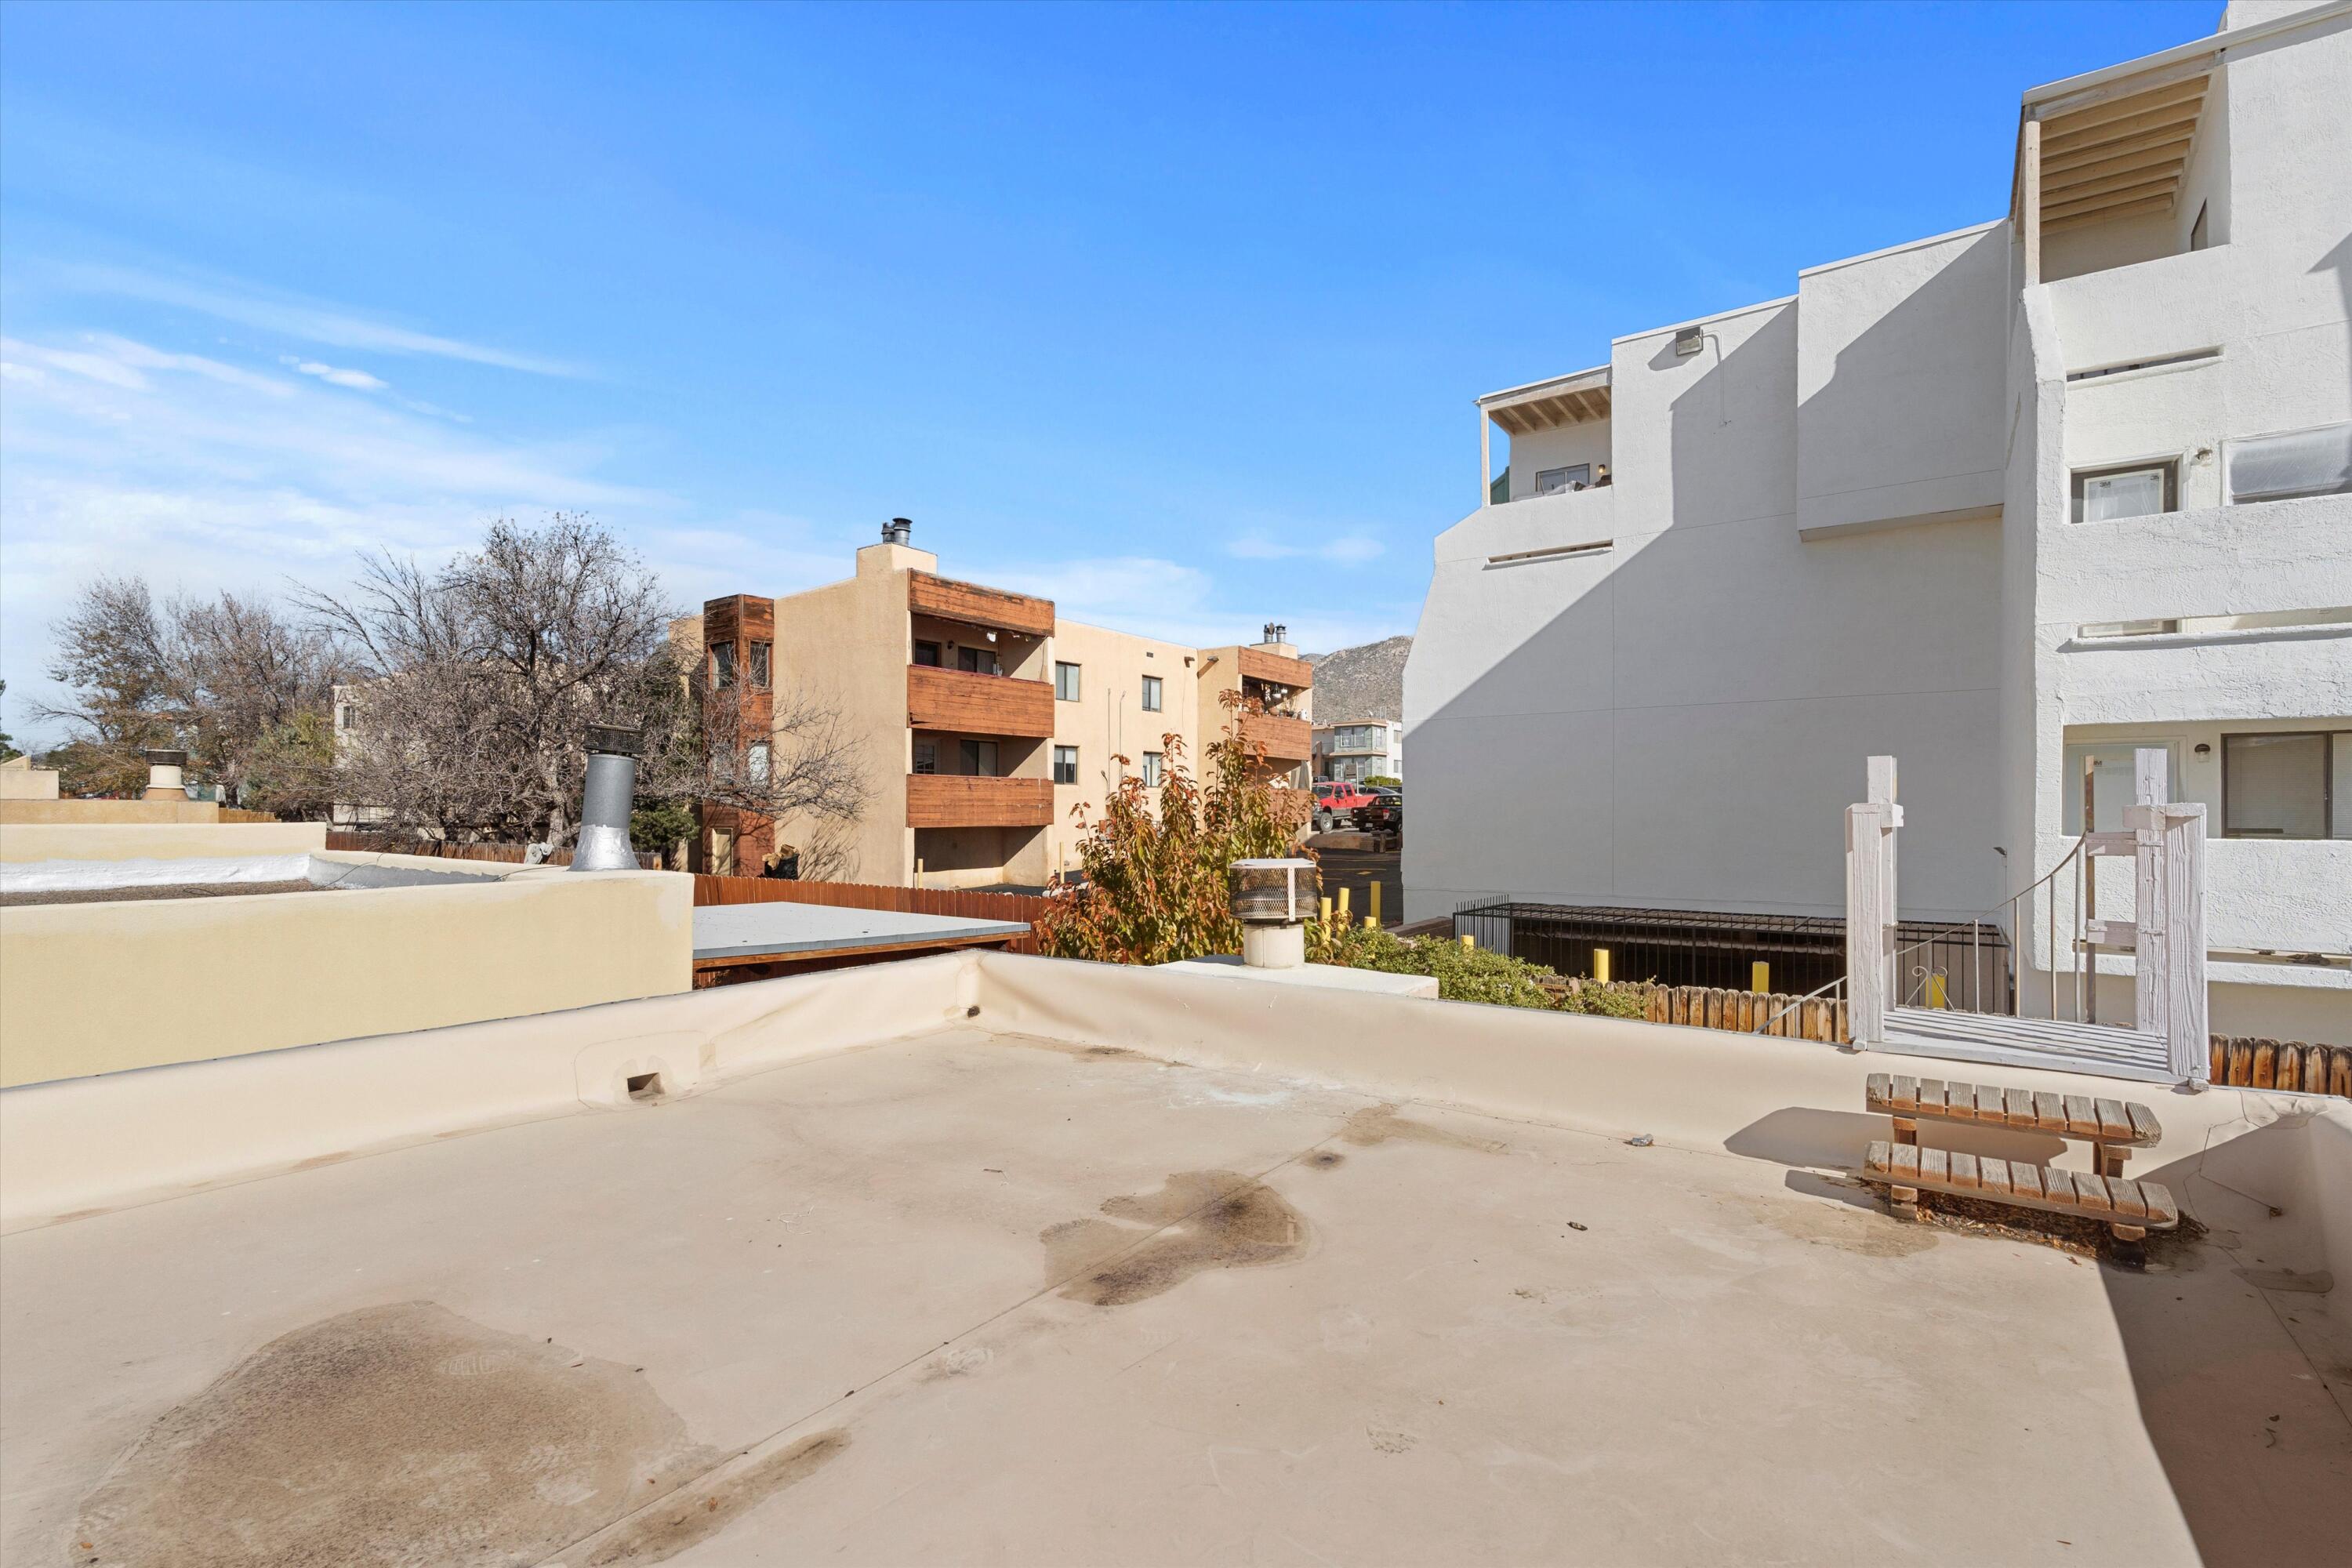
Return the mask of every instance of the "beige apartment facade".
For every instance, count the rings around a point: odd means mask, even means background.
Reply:
[[[782,767],[796,740],[784,715],[814,706],[858,738],[866,795],[855,823],[761,818],[706,807],[693,859],[697,869],[950,889],[1036,887],[1076,863],[1083,830],[1125,778],[1140,777],[1151,792],[1177,763],[1196,773],[1203,747],[1227,733],[1227,691],[1256,706],[1237,715],[1244,740],[1265,750],[1268,775],[1303,785],[1310,747],[1311,669],[1273,626],[1260,643],[1204,649],[1057,618],[1053,601],[940,575],[938,555],[911,546],[911,524],[894,519],[879,542],[859,549],[851,578],[780,599],[731,595],[673,627],[673,638],[698,650],[710,690],[730,696],[730,721],[772,728],[774,764]]]

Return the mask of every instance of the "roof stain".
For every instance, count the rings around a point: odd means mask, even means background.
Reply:
[[[1077,1219],[1045,1228],[1039,1237],[1047,1248],[1048,1278],[1067,1280],[1058,1294],[1099,1307],[1118,1307],[1158,1296],[1205,1269],[1265,1267],[1292,1260],[1305,1252],[1310,1233],[1304,1218],[1279,1195],[1255,1180],[1228,1171],[1171,1173],[1158,1193],[1113,1197],[1100,1206],[1108,1219]],[[1127,1248],[1105,1260],[1106,1251]]]
[[[1369,1107],[1349,1116],[1338,1133],[1344,1142],[1360,1146],[1371,1146],[1391,1141],[1403,1141],[1488,1152],[1507,1152],[1507,1144],[1499,1141],[1471,1138],[1398,1116],[1395,1103]]]
[[[761,1502],[811,1475],[850,1445],[850,1434],[838,1427],[808,1436],[702,1483],[680,1488],[608,1535],[583,1561],[587,1568],[614,1568],[659,1563],[709,1539]]]
[[[66,1560],[78,1564],[262,1568],[336,1563],[485,1564],[535,1561],[607,1525],[651,1496],[708,1468],[713,1456],[690,1443],[682,1422],[630,1368],[473,1322],[430,1302],[412,1302],[347,1312],[278,1337],[160,1419],[124,1453],[82,1504]]]

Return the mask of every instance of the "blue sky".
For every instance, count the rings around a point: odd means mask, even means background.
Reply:
[[[1311,650],[1412,629],[1434,535],[1475,501],[1475,395],[1603,360],[1611,336],[1792,291],[1797,268],[2000,216],[2021,89],[2210,32],[2219,0],[2183,5],[951,7],[5,6],[0,67],[0,670],[21,739],[52,618],[81,578],[142,570],[162,592],[339,581],[362,546],[437,556],[467,543],[488,516],[586,509],[628,534],[683,604],[730,591],[782,594],[839,575],[886,517],[908,514],[948,573],[1053,594],[1067,616],[1209,643],[1282,618]]]

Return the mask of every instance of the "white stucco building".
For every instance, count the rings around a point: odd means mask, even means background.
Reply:
[[[2083,769],[2096,766],[2100,828],[2127,796],[2132,748],[2166,748],[2173,798],[2209,805],[2208,919],[2214,1029],[2352,1043],[2352,5],[2235,3],[2213,36],[2025,94],[2006,218],[1803,271],[1789,297],[1616,339],[1593,368],[1480,397],[1482,505],[1436,538],[1433,576],[1404,680],[1416,812],[1402,861],[1410,920],[1485,898],[1750,913],[1842,914],[1842,808],[1860,798],[1866,754],[1900,758],[1903,915],[1961,921],[1995,907],[2059,860],[2079,830]],[[2051,952],[2022,942],[2020,985],[2029,1011],[2047,991]],[[1508,437],[1507,467],[1490,460],[1493,430]],[[2130,908],[2120,879],[2101,908]]]

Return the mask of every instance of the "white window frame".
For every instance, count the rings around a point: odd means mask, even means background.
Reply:
[[[2158,473],[2161,483],[2161,501],[2156,511],[2095,521],[2105,522],[2129,521],[2143,517],[2162,515],[2179,510],[2179,465],[2177,456],[2166,456],[2074,470],[2070,476],[2070,520],[2076,524],[2085,522],[2086,482],[2147,472]]]
[[[1163,710],[1163,687],[1161,678],[1151,675],[1141,676],[1141,708],[1143,711],[1157,712]]]
[[[1535,494],[1538,496],[1570,493],[1573,490],[1591,487],[1592,477],[1592,464],[1588,462],[1537,471]]]

